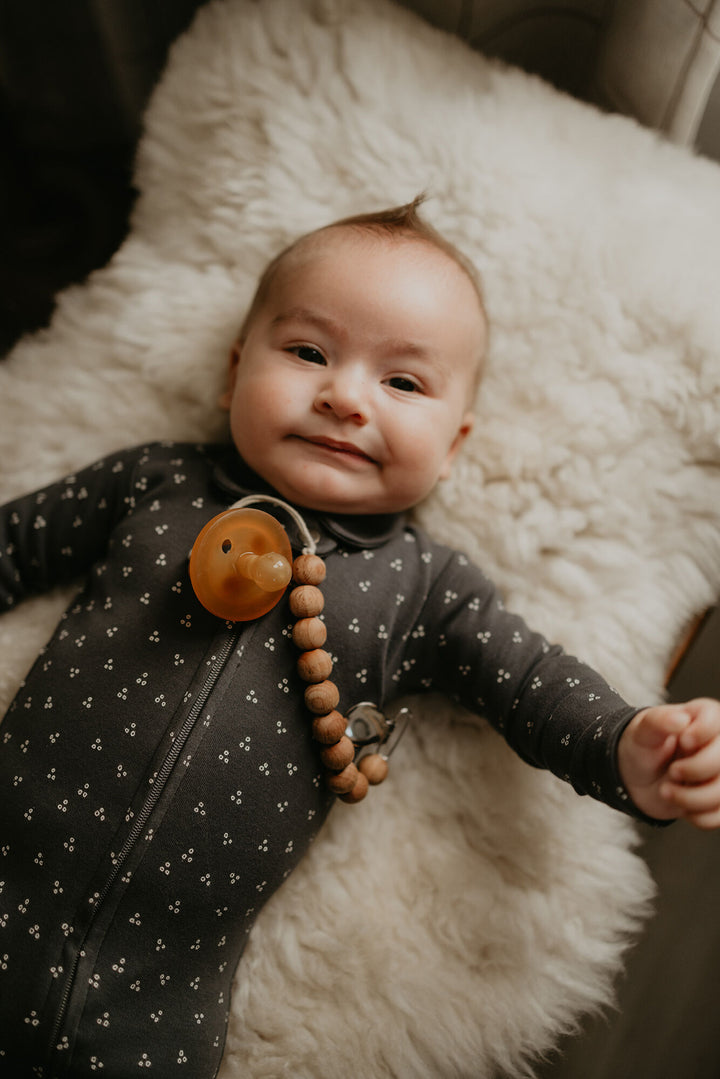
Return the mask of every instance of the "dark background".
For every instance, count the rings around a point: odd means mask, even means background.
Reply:
[[[163,67],[171,41],[188,25],[201,0],[2,0],[0,16],[0,358],[22,334],[44,326],[51,315],[54,295],[67,284],[83,280],[92,270],[105,264],[124,238],[134,198],[130,177],[144,106]],[[543,1079],[720,1079],[720,1036],[716,1011],[720,997],[720,833],[705,837],[684,826],[661,830],[641,829],[643,850],[659,886],[656,917],[630,957],[627,975],[621,983],[618,1014],[588,1022],[582,1035],[563,1044],[564,1056],[554,1056],[542,1070]],[[720,694],[720,615],[716,609],[699,631],[669,686],[673,699]],[[714,93],[698,137],[701,150],[720,158],[720,92]],[[490,51],[532,67],[513,43],[511,26],[505,41],[494,41]],[[594,49],[593,25],[584,26],[583,67]],[[564,85],[551,70],[540,70],[564,88],[582,94],[580,85]]]
[[[170,43],[190,22],[200,0],[4,0],[0,6],[0,225],[0,355],[4,355],[21,334],[47,324],[56,292],[69,283],[83,280],[91,270],[104,265],[123,240],[133,199],[130,174],[144,106],[163,67]]]

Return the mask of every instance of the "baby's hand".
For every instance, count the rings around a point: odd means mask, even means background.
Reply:
[[[696,699],[684,704],[655,706],[644,710],[635,716],[623,733],[618,746],[618,763],[622,779],[633,802],[642,812],[656,819],[682,818],[702,829],[720,828],[720,702],[709,699]]]

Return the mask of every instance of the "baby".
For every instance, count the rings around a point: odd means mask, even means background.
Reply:
[[[9,608],[26,595],[84,576],[86,580],[8,711],[0,760],[3,967],[0,971],[0,1058],[13,1076],[125,1075],[142,1063],[156,1076],[213,1077],[223,1052],[232,977],[254,919],[309,846],[332,804],[311,734],[286,600],[253,622],[223,622],[200,605],[188,580],[187,555],[205,522],[247,494],[272,494],[299,509],[327,567],[324,619],[343,711],[362,698],[382,705],[399,694],[439,689],[490,720],[524,759],[569,780],[576,789],[645,820],[684,818],[705,829],[720,825],[720,704],[707,700],[635,710],[596,674],[505,611],[492,585],[464,556],[435,543],[403,517],[446,475],[473,425],[472,404],[485,352],[487,327],[481,294],[471,268],[457,251],[421,220],[415,204],[343,221],[301,238],[267,267],[232,353],[224,406],[229,412],[233,446],[152,445],[120,453],[0,510],[0,600]],[[293,515],[270,503],[261,507],[283,521],[296,552],[303,545]]]

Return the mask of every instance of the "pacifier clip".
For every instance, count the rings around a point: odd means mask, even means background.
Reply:
[[[295,586],[289,594],[289,607],[296,620],[291,635],[300,652],[296,669],[307,686],[304,693],[305,704],[312,716],[312,736],[322,747],[320,755],[329,789],[345,802],[355,804],[365,797],[370,785],[380,784],[387,777],[390,734],[394,748],[408,720],[408,709],[400,709],[397,723],[367,701],[354,706],[345,718],[338,709],[340,691],[330,677],[333,666],[331,655],[324,649],[328,632],[320,616],[324,608],[324,597],[320,587],[326,576],[326,564],[316,553],[316,545],[300,512],[275,496],[250,495],[211,519],[198,535],[191,552],[189,566],[190,580],[199,602],[216,617],[231,621],[250,621],[268,612],[279,602],[292,580]],[[294,559],[286,529],[270,514],[250,507],[261,501],[282,507],[296,522],[303,541],[302,553]],[[386,754],[365,750],[385,744]]]

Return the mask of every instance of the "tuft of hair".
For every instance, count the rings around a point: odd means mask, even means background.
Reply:
[[[427,198],[423,192],[408,203],[375,211],[371,211],[342,218],[325,227],[330,228],[340,226],[356,226],[362,228],[372,228],[392,234],[399,232],[412,232],[429,240],[442,240],[441,235],[420,216],[418,209]]]
[[[481,313],[487,326],[487,316],[480,277],[473,263],[451,242],[420,215],[419,208],[427,198],[423,192],[409,202],[401,205],[341,218],[301,236],[284,249],[269,262],[258,281],[257,288],[238,335],[238,340],[241,344],[247,335],[250,325],[266,299],[280,265],[295,248],[310,237],[315,236],[334,228],[345,227],[375,232],[391,237],[413,238],[431,245],[443,252],[459,266],[469,280],[476,294]]]
[[[418,211],[427,198],[426,193],[421,193],[410,202],[390,208],[350,216],[334,222],[325,228],[354,227],[381,232],[389,236],[398,235],[415,237],[428,243],[444,252],[464,271],[476,291],[481,308],[485,314],[483,291],[479,274],[471,260],[454,244],[422,217]]]

